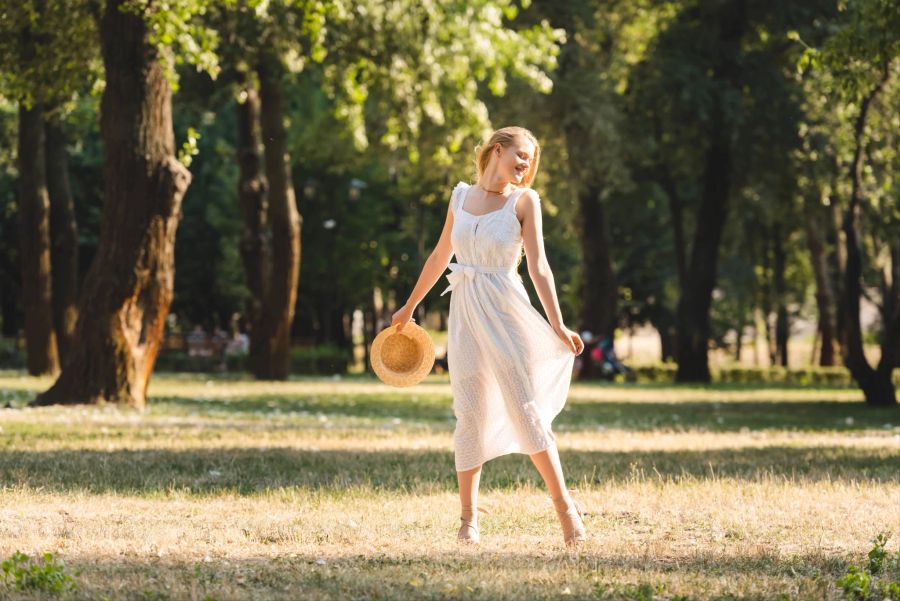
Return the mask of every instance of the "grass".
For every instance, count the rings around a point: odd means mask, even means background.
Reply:
[[[301,378],[265,384],[234,377],[161,374],[152,379],[149,408],[144,412],[108,407],[24,408],[28,400],[51,380],[0,371],[0,411],[0,561],[22,551],[34,558],[50,553],[61,562],[45,580],[72,573],[76,589],[61,594],[0,583],[1,598],[170,599],[410,599],[748,599],[844,599],[838,580],[852,564],[862,565],[877,533],[888,532],[887,550],[894,552],[900,537],[900,409],[868,409],[857,390],[784,387],[573,384],[568,405],[554,423],[569,485],[590,512],[585,521],[592,539],[578,552],[565,551],[552,504],[532,463],[521,453],[499,457],[484,466],[480,502],[492,513],[481,516],[482,544],[478,549],[457,548],[458,502],[453,464],[451,392],[446,377],[432,376],[411,389],[392,389],[369,377]],[[894,562],[887,577],[898,580]]]

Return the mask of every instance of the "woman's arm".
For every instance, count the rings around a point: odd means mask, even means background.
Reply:
[[[402,325],[411,319],[412,314],[416,307],[430,290],[445,271],[454,253],[451,241],[451,235],[454,219],[453,211],[449,206],[443,229],[435,247],[425,262],[416,284],[405,304],[393,315],[391,325],[399,323],[398,330],[402,330]]]
[[[568,345],[575,354],[580,354],[585,346],[579,335],[564,325],[556,291],[554,276],[550,268],[544,249],[540,203],[537,193],[529,188],[522,192],[516,202],[521,209],[523,240],[529,275],[548,318],[555,331]]]

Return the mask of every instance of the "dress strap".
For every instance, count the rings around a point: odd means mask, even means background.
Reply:
[[[518,195],[520,195],[526,189],[523,187],[519,187],[511,193],[505,204],[502,208],[503,211],[509,209],[514,212],[515,201]]]
[[[460,180],[455,187],[451,194],[451,207],[454,213],[456,213],[462,204],[462,200],[465,191],[468,187],[467,183]]]

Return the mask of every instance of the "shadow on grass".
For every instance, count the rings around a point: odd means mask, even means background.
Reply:
[[[804,553],[786,557],[756,553],[736,554],[698,553],[666,560],[638,552],[614,559],[587,545],[579,555],[561,549],[554,554],[476,550],[472,552],[437,551],[424,555],[387,556],[381,553],[357,553],[325,559],[313,554],[263,554],[246,557],[211,557],[204,559],[120,558],[114,562],[63,555],[67,573],[75,574],[79,597],[119,599],[235,598],[296,599],[301,591],[304,598],[403,599],[415,598],[530,599],[558,599],[563,586],[570,589],[565,598],[644,599],[657,596],[635,596],[638,584],[688,599],[747,601],[780,598],[786,585],[801,599],[828,598],[835,581],[856,558],[844,554],[832,555]],[[744,596],[733,591],[752,583],[757,592]],[[451,537],[446,531],[435,535]]]
[[[811,389],[814,398],[780,400],[779,393],[790,394],[789,390],[745,385],[716,385],[705,387],[723,391],[722,401],[710,400],[664,402],[667,391],[677,391],[683,395],[683,389],[670,385],[597,384],[597,387],[609,389],[609,399],[571,399],[553,423],[565,429],[594,429],[598,426],[637,431],[650,431],[662,428],[730,432],[744,430],[857,431],[900,427],[900,407],[871,407],[862,402],[829,400],[829,390]],[[346,392],[315,393],[307,391],[296,393],[245,394],[238,397],[211,397],[179,395],[153,396],[149,402],[150,415],[167,415],[265,418],[270,415],[343,417],[369,419],[399,418],[428,425],[441,424],[440,431],[453,426],[452,397],[442,389],[423,390],[420,394],[362,394],[350,387]],[[7,384],[0,393],[17,407],[22,407],[35,395],[34,391]],[[660,402],[648,401],[633,402],[621,398],[629,389],[638,387],[659,392]],[[728,390],[747,392],[763,391],[767,398],[748,400],[729,400]],[[309,377],[310,381],[322,382],[328,379]]]
[[[855,431],[900,426],[900,408],[874,408],[864,404],[839,401],[778,401],[774,401],[684,402],[673,403],[600,401],[585,401],[569,402],[554,422],[576,430],[588,425],[642,431],[670,428],[700,429],[715,432],[732,432],[747,428],[752,430]],[[257,395],[231,399],[199,399],[180,397],[159,398],[153,401],[153,412],[158,413],[195,413],[199,415],[214,413],[252,414],[293,413],[315,415],[320,413],[331,417],[380,418],[397,418],[421,422],[446,422],[454,420],[451,399],[439,396],[400,397],[388,395],[329,395],[290,397],[275,395]]]
[[[200,450],[26,451],[9,450],[0,455],[0,482],[5,486],[24,486],[62,491],[111,492],[148,495],[174,490],[196,494],[222,493],[251,494],[266,490],[292,488],[341,490],[348,487],[418,492],[455,491],[457,486],[452,452],[407,450],[368,452],[284,448],[252,449],[226,447]],[[562,450],[561,454],[568,481],[574,485],[633,479],[679,481],[730,478],[752,481],[765,479],[900,482],[895,456],[890,448],[853,448],[831,447],[777,447],[691,451],[590,452]],[[528,456],[516,452],[487,462],[481,479],[489,488],[515,488],[524,484],[544,487]]]

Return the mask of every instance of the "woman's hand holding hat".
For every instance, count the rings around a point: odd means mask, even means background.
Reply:
[[[392,315],[391,326],[397,325],[397,331],[400,332],[408,321],[416,321],[412,318],[412,314],[415,308],[414,306],[410,306],[409,303],[406,303]]]
[[[377,334],[371,345],[369,354],[372,367],[377,376],[385,383],[395,386],[412,386],[420,381],[431,372],[435,358],[433,341],[426,330],[414,322],[411,317],[413,308],[407,304],[392,315],[392,324]]]

